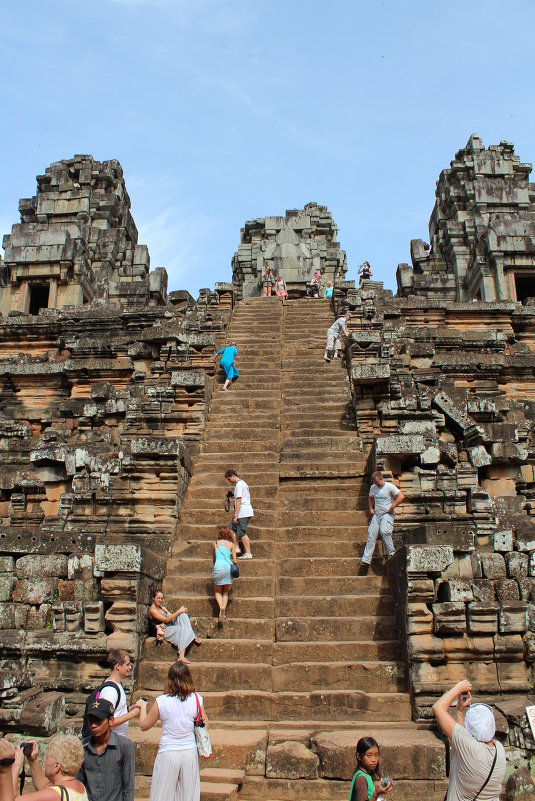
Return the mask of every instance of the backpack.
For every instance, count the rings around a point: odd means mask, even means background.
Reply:
[[[87,698],[85,704],[85,708],[83,720],[82,735],[82,739],[84,740],[91,737],[91,732],[89,726],[88,717],[90,714],[90,705],[99,698],[102,690],[107,687],[113,687],[117,693],[117,700],[114,707],[114,711],[116,710],[120,700],[120,690],[118,685],[112,681],[106,680],[101,686],[91,692],[91,693]]]

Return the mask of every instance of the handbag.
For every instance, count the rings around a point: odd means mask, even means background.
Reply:
[[[231,561],[230,570],[230,574],[232,578],[238,578],[240,575],[240,573],[238,565],[232,562]]]
[[[194,721],[194,732],[197,749],[201,759],[208,759],[212,757],[212,748],[208,731],[205,725],[202,717],[202,713],[198,696],[195,691],[195,695],[197,707],[197,714]]]

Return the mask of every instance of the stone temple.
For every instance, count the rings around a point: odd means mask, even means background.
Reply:
[[[130,691],[134,697],[159,695],[174,652],[148,637],[147,612],[153,587],[162,584],[170,609],[185,602],[203,646],[190,654],[192,673],[210,719],[214,759],[201,773],[203,801],[347,800],[357,738],[372,734],[381,744],[383,769],[395,778],[395,796],[404,801],[442,800],[447,786],[447,747],[435,730],[430,707],[441,693],[462,677],[471,679],[476,697],[492,705],[509,761],[508,799],[514,796],[535,757],[535,742],[524,710],[535,701],[535,184],[529,182],[531,165],[521,162],[507,141],[486,149],[475,134],[439,178],[427,242],[411,241],[411,265],[398,265],[396,296],[377,281],[346,281],[348,267],[331,213],[318,204],[245,223],[232,264],[232,281],[201,292],[197,301],[184,291],[168,292],[165,269],[150,270],[149,254],[138,238],[120,165],[83,155],[53,164],[37,180],[37,195],[19,203],[20,220],[5,237],[0,272],[0,729],[16,739],[79,731],[85,697],[106,675],[105,652],[124,647],[137,661]],[[250,529],[254,559],[242,564],[223,627],[218,625],[211,581],[212,545],[219,525],[226,524],[224,470],[235,467],[250,485],[255,514]],[[368,576],[357,575],[368,523],[367,496],[371,472],[381,468],[406,494],[394,531],[397,553],[385,564],[379,545]],[[147,798],[159,734],[131,728],[137,756],[137,801]],[[326,328],[348,307],[353,313],[343,364],[322,362]],[[213,353],[231,338],[238,343],[240,379],[228,393],[221,393]],[[261,297],[261,273],[267,264],[286,279],[290,301]],[[333,301],[305,298],[305,287],[317,268],[335,286]]]

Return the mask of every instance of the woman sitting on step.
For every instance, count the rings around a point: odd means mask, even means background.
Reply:
[[[227,527],[221,527],[219,531],[219,538],[214,544],[213,560],[214,564],[212,578],[213,576],[215,598],[219,608],[219,622],[222,623],[226,618],[226,612],[229,596],[229,589],[233,582],[233,579],[230,572],[231,568],[231,563],[237,564],[236,549],[233,532]]]
[[[185,652],[189,645],[194,642],[197,646],[201,646],[201,640],[196,638],[185,606],[181,606],[177,612],[171,613],[163,606],[164,594],[158,587],[153,593],[152,604],[148,611],[149,623],[149,633],[156,638],[158,644],[165,640],[178,649],[178,661],[189,665],[189,660],[186,659]]]

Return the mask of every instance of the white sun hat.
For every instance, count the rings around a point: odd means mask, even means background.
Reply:
[[[465,718],[465,728],[475,739],[481,742],[489,742],[493,739],[496,729],[494,716],[491,708],[484,704],[473,704],[466,713]]]

